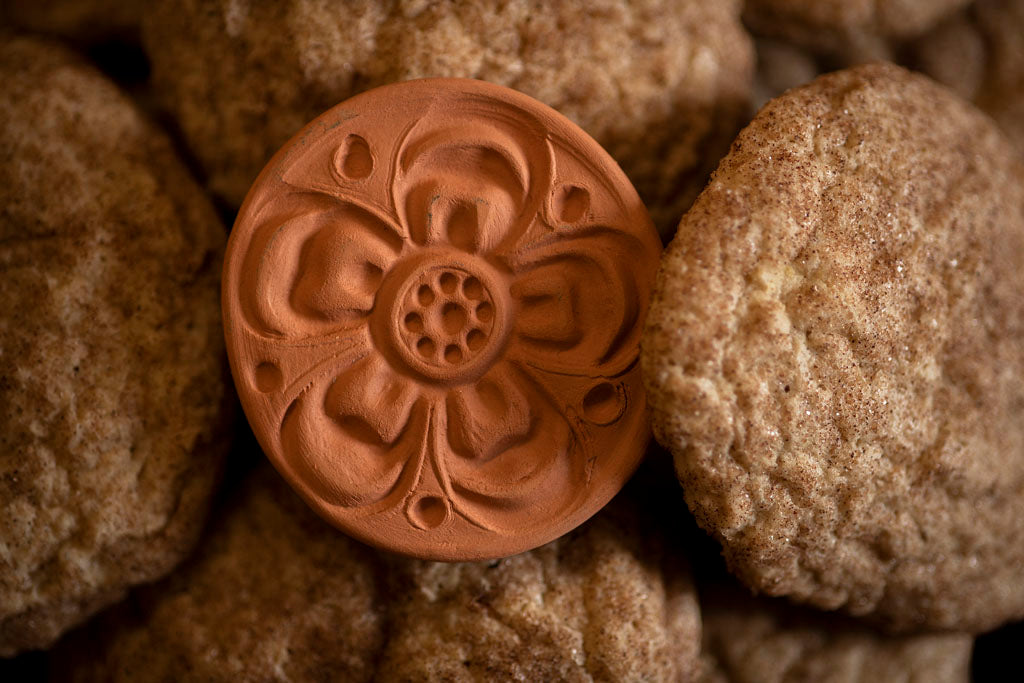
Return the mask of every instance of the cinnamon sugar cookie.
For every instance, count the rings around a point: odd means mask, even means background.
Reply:
[[[850,618],[799,607],[778,599],[754,598],[737,585],[700,586],[700,598],[703,623],[701,682],[706,683],[819,683],[823,681],[842,681],[866,683],[897,681],[927,681],[931,683],[965,683],[969,682],[973,639],[970,635],[955,633],[931,633],[893,637],[879,632]]]
[[[739,0],[662,0],[550,3],[459,0],[441,2],[301,0],[285,3],[258,3],[247,0],[161,0],[148,9],[143,21],[144,42],[152,61],[154,81],[161,100],[179,124],[190,149],[205,170],[211,190],[236,207],[270,156],[308,121],[354,94],[388,83],[426,77],[471,77],[514,88],[562,112],[602,144],[623,168],[647,204],[660,231],[669,234],[746,118],[753,63],[753,48],[739,21]]]
[[[124,595],[130,586],[163,576],[190,550],[201,525],[225,449],[227,376],[218,302],[218,272],[225,235],[213,209],[174,154],[169,143],[108,80],[58,46],[34,40],[0,37],[0,150],[0,419],[0,656],[51,645],[61,633]]]
[[[737,140],[665,252],[640,354],[657,438],[672,451],[685,495],[700,524],[719,539],[732,570],[757,591],[875,618],[898,630],[925,627],[982,631],[1024,614],[1024,311],[1024,166],[991,120],[937,84],[890,65],[871,65],[826,76],[770,102]]]
[[[71,639],[56,655],[74,681],[257,680],[304,681],[312,680],[379,681],[442,680],[475,681],[512,680],[687,681],[695,675],[700,627],[696,596],[686,568],[673,566],[650,534],[641,535],[627,512],[605,511],[579,529],[541,548],[499,561],[475,563],[430,563],[376,552],[343,535],[315,516],[268,465],[245,482],[238,498],[225,509],[193,560],[165,582],[138,591],[130,603],[109,613]]]
[[[971,0],[821,0],[746,0],[743,12],[743,20],[757,34],[782,39],[823,54],[841,57],[847,64],[889,57],[892,44],[919,36],[956,10],[967,5]]]

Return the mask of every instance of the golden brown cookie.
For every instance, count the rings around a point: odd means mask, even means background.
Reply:
[[[245,482],[238,498],[225,509],[195,558],[168,580],[137,592],[132,602],[89,625],[55,654],[75,681],[254,680],[430,681],[555,680],[689,680],[696,669],[700,617],[687,569],[672,565],[655,540],[642,537],[628,511],[604,512],[580,529],[537,550],[495,562],[448,564],[410,560],[370,550],[333,529],[310,511],[269,466],[264,466]]]
[[[127,0],[6,0],[0,8],[0,22],[6,22],[20,30],[56,35],[73,41],[90,42],[113,38],[136,38],[144,4]]]
[[[1024,166],[989,118],[928,79],[889,65],[872,65],[824,76],[769,103],[736,141],[664,255],[640,353],[656,436],[673,454],[688,503],[701,525],[721,541],[730,568],[755,590],[875,618],[897,629],[924,627],[983,631],[1024,613],[1024,384]]]
[[[880,633],[849,618],[795,606],[779,599],[754,598],[740,586],[724,585],[701,586],[700,596],[703,625],[701,682],[706,683],[820,683],[824,681],[842,681],[850,683],[876,683],[884,681],[927,681],[931,683],[965,683],[969,682],[973,637],[965,634],[927,634],[896,637]]]
[[[226,373],[218,303],[218,274],[225,233],[211,206],[173,153],[169,143],[110,82],[61,48],[34,40],[5,37],[0,42],[0,71],[5,85],[0,100],[0,263],[3,285],[0,289],[0,599],[0,656],[49,645],[66,629],[123,596],[129,586],[161,577],[190,550],[202,521],[224,452]]]
[[[743,11],[743,20],[757,34],[784,40],[822,54],[840,58],[848,64],[874,59],[889,58],[892,44],[919,36],[956,10],[967,5],[971,0],[821,0],[746,0]]]
[[[739,1],[661,0],[562,3],[446,1],[437,3],[365,0],[354,2],[307,0],[283,3],[217,0],[160,1],[144,17],[144,37],[157,89],[207,174],[210,189],[236,207],[270,156],[308,121],[345,99],[375,86],[421,77],[472,77],[515,88],[555,108],[586,130],[620,163],[647,204],[660,231],[670,233],[745,119],[753,66],[752,46],[739,22]]]
[[[1024,155],[1024,0],[979,0],[916,42],[910,50],[915,65],[929,75],[952,88],[991,115]]]

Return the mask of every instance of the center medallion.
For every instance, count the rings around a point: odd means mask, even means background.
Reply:
[[[460,383],[476,379],[490,364],[503,345],[507,327],[508,305],[503,278],[489,263],[478,257],[446,251],[428,255],[398,266],[382,289],[384,296],[377,299],[384,307],[375,313],[375,335],[384,342],[380,348],[390,348],[398,368],[404,367],[427,379],[443,383]]]

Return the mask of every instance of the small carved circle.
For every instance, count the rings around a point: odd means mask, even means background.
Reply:
[[[269,362],[263,362],[256,366],[254,373],[254,378],[256,387],[260,392],[267,393],[278,390],[283,385],[283,375],[280,369],[276,364]]]
[[[411,312],[405,316],[405,323],[406,329],[413,333],[423,332],[424,326],[422,317],[417,312]]]
[[[349,134],[339,148],[335,158],[337,169],[343,177],[353,180],[358,180],[368,177],[372,172],[374,166],[372,153],[366,139],[356,134]]]
[[[459,278],[455,273],[446,271],[441,274],[439,280],[439,285],[444,293],[450,295],[454,293],[458,284]]]
[[[556,214],[559,220],[567,224],[574,224],[580,221],[586,214],[590,207],[590,196],[586,189],[572,185],[564,185],[556,191],[554,199],[554,206]]]
[[[463,360],[463,354],[458,345],[451,344],[445,348],[445,360],[452,365],[458,365]]]
[[[423,530],[428,530],[436,528],[445,522],[449,515],[448,504],[439,496],[425,495],[413,499],[407,508],[407,515],[410,521],[417,527]]]
[[[480,300],[483,296],[483,288],[478,278],[472,276],[465,279],[463,283],[463,290],[466,297],[471,300]]]
[[[424,284],[419,287],[417,297],[421,306],[429,306],[434,302],[435,298],[434,292],[428,284]]]
[[[600,382],[589,389],[582,400],[582,411],[584,416],[589,422],[599,425],[607,425],[617,420],[623,413],[626,406],[625,397],[620,387],[608,382]]]
[[[466,340],[466,344],[470,351],[478,351],[486,342],[487,337],[485,333],[479,329],[472,329],[467,335]]]
[[[478,321],[485,323],[490,321],[493,316],[493,306],[488,302],[484,301],[477,306],[476,311],[476,317]]]
[[[467,316],[465,310],[459,303],[453,302],[449,302],[444,305],[442,315],[443,324],[445,331],[449,334],[454,336],[459,334],[463,329],[467,321]]]
[[[416,347],[420,356],[428,360],[433,358],[435,354],[435,345],[433,341],[427,337],[423,337],[418,340]]]

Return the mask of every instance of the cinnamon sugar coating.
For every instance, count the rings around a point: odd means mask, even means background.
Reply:
[[[781,599],[753,598],[740,587],[723,585],[700,589],[703,625],[701,682],[706,683],[876,683],[882,681],[927,681],[931,683],[965,683],[969,681],[973,639],[970,635],[953,633],[889,636],[848,618],[792,605]]]
[[[826,76],[770,102],[739,137],[664,255],[641,352],[656,437],[672,451],[688,503],[701,525],[721,541],[731,570],[757,591],[872,617],[894,629],[935,628],[982,631],[1024,614],[1024,278],[1024,166],[989,119],[933,82],[890,65],[870,65]]]
[[[51,645],[62,632],[123,596],[131,585],[161,577],[187,553],[198,534],[226,446],[226,371],[218,303],[218,270],[225,234],[212,208],[173,153],[169,143],[108,80],[61,48],[35,39],[0,37],[0,74],[5,85],[0,100],[0,311],[0,657]]]
[[[651,538],[641,538],[627,512],[604,512],[573,533],[533,551],[495,562],[445,564],[411,560],[374,551],[353,541],[319,519],[266,464],[245,483],[239,496],[224,510],[194,560],[164,582],[137,592],[132,602],[107,614],[66,643],[57,654],[72,681],[374,680],[378,681],[621,680],[683,681],[695,674],[700,627],[696,597],[686,568],[672,565]]]
[[[360,92],[387,83],[425,77],[472,77],[511,87],[558,109],[601,143],[621,165],[649,207],[658,229],[666,234],[674,228],[745,119],[753,66],[753,46],[739,22],[739,1],[662,0],[549,3],[485,1],[403,2],[295,0],[287,3],[256,3],[249,0],[164,0],[147,10],[143,30],[158,95],[179,124],[190,149],[205,170],[211,190],[236,207],[270,156],[301,127],[328,108]]]

